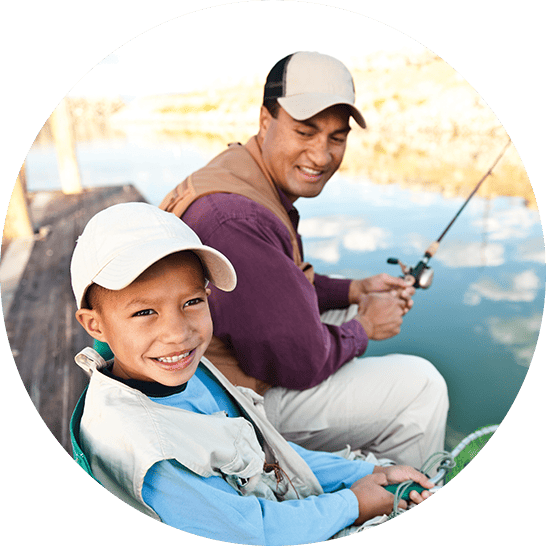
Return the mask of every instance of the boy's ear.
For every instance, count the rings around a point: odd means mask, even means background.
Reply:
[[[98,314],[95,309],[91,310],[87,309],[78,309],[75,315],[77,320],[87,332],[91,336],[96,340],[106,342],[103,331],[102,323]]]

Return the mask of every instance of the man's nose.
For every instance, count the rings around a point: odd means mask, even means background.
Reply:
[[[310,145],[308,149],[308,156],[314,164],[318,167],[323,167],[327,165],[331,160],[332,156],[329,144],[326,138],[316,138]]]

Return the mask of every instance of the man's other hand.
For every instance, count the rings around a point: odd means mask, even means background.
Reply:
[[[361,296],[356,318],[362,325],[369,339],[378,340],[387,339],[399,334],[405,312],[405,305],[402,299],[387,293],[378,292]]]
[[[415,288],[413,287],[414,279],[411,278],[407,280],[399,277],[394,277],[385,273],[383,273],[363,279],[352,281],[349,287],[349,303],[354,303],[359,304],[361,296],[376,293],[388,293],[404,302],[403,313],[404,315],[412,308],[413,304],[412,296],[415,294]]]

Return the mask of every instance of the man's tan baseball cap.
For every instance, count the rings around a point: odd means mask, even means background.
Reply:
[[[355,107],[355,93],[353,79],[349,71],[343,63],[333,57],[315,52],[297,52],[285,57],[276,63],[268,75],[264,89],[264,101],[270,99],[277,99],[282,108],[293,118],[299,121],[305,120],[334,105],[343,104],[348,106],[352,116],[361,128],[367,127],[361,112]]]

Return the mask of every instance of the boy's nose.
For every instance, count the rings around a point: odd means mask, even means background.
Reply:
[[[160,338],[162,342],[171,344],[178,343],[183,343],[190,335],[192,331],[191,323],[181,313],[175,315],[164,317],[160,327]]]

